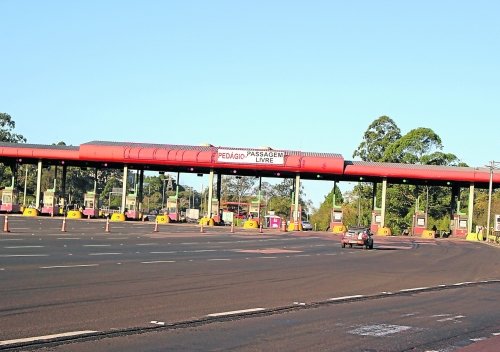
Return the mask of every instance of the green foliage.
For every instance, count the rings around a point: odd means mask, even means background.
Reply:
[[[26,143],[26,138],[20,134],[13,133],[13,129],[15,128],[15,122],[9,114],[1,112],[0,115],[0,142],[21,143]]]
[[[358,156],[364,161],[381,161],[386,150],[391,144],[400,139],[401,135],[400,130],[392,119],[386,116],[381,116],[370,124],[370,125],[363,135],[363,140],[356,151],[353,154],[353,158]]]

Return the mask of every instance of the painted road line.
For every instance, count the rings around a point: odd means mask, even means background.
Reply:
[[[417,288],[401,289],[400,292],[409,292],[425,290],[429,289],[429,287],[417,287]]]
[[[61,237],[56,239],[61,240],[78,240],[82,238],[74,237],[75,238],[71,237]]]
[[[46,269],[63,268],[69,268],[86,267],[95,267],[100,265],[98,264],[81,264],[79,265],[66,265],[52,266],[48,266],[40,267],[40,269]]]
[[[208,314],[207,317],[218,317],[231,315],[235,315],[240,314],[257,312],[265,310],[265,308],[253,308],[249,309],[239,310],[233,311],[229,311],[225,312]]]
[[[212,259],[206,259],[209,261],[229,261],[232,259],[222,258],[216,258]]]
[[[352,295],[350,296],[344,296],[332,298],[328,299],[328,301],[339,301],[352,299],[364,297],[363,295]]]
[[[28,248],[44,248],[44,246],[35,245],[33,246],[9,246],[3,247],[6,249],[11,249]]]
[[[380,337],[398,333],[411,329],[411,326],[405,326],[386,324],[377,324],[375,325],[370,325],[362,326],[349,332],[351,334],[366,336],[371,336]]]
[[[89,253],[88,255],[96,256],[103,255],[120,255],[124,253],[112,252],[108,252],[110,253]]]
[[[178,252],[176,251],[157,251],[153,252],[148,252],[151,254],[174,254]]]
[[[147,264],[164,263],[174,263],[177,261],[165,260],[159,260],[157,261],[153,261],[141,262],[141,264]]]
[[[45,257],[50,256],[47,254],[19,254],[15,255],[0,255],[0,257],[6,258],[9,257]]]
[[[157,243],[139,243],[135,245],[139,246],[149,246],[160,245]]]
[[[6,238],[4,239],[0,239],[0,241],[21,241],[25,239],[17,238]]]
[[[86,330],[82,331],[76,331],[57,334],[25,338],[6,340],[0,341],[0,346],[4,346],[9,345],[23,343],[41,341],[48,340],[65,337],[70,337],[97,333],[99,331]]]
[[[279,257],[274,257],[266,256],[268,257],[264,256],[260,256],[262,257],[257,257],[259,260],[259,258],[262,259],[276,259]]]
[[[453,321],[457,321],[456,320],[461,318],[465,318],[465,316],[461,315],[456,315],[458,316],[446,318],[437,320],[437,322]]]
[[[215,252],[219,250],[212,249],[208,249],[206,250],[199,250],[187,251],[183,251],[183,253],[196,253],[211,252]]]
[[[93,244],[89,245],[83,245],[83,247],[109,247],[112,245],[110,244]]]
[[[165,322],[157,321],[152,321],[149,323],[153,324],[158,325],[165,325]]]

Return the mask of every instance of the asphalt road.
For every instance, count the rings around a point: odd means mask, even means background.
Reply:
[[[55,350],[151,351],[170,350],[385,350],[396,351],[429,346],[424,349],[465,346],[476,338],[493,336],[500,331],[500,313],[494,308],[499,299],[500,279],[498,248],[482,244],[447,239],[425,240],[414,238],[376,237],[374,250],[340,248],[338,236],[318,232],[292,233],[245,231],[230,232],[229,228],[206,228],[203,234],[193,225],[161,225],[158,232],[153,232],[154,223],[111,223],[111,233],[104,232],[104,221],[67,221],[67,232],[61,232],[62,219],[9,217],[11,232],[0,234],[0,348],[36,349],[49,346]],[[394,332],[385,336],[369,336],[351,333],[355,326],[378,326]],[[61,334],[89,335],[83,341],[59,346],[40,343],[45,339],[65,339]],[[440,326],[434,316],[444,319],[460,316],[453,323],[454,336],[449,328],[424,330],[425,325]],[[423,324],[412,323],[398,317],[405,314],[415,314]],[[400,331],[397,326],[411,327]]]

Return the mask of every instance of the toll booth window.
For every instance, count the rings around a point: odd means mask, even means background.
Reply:
[[[337,220],[342,220],[342,214],[340,213],[335,213],[334,215],[334,219]]]
[[[459,226],[462,228],[467,228],[467,220],[460,220]]]
[[[417,221],[417,226],[425,226],[425,219],[423,218],[418,218]]]
[[[375,222],[377,223],[381,223],[381,215],[377,215],[375,218]]]
[[[10,203],[12,202],[11,199],[10,195],[4,195],[3,199],[3,203]]]

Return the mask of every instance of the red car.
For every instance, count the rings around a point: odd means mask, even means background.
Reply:
[[[372,235],[369,228],[363,227],[355,227],[347,229],[349,231],[344,232],[341,239],[341,245],[344,249],[348,244],[352,249],[353,245],[363,246],[367,249],[373,249],[373,240]]]

